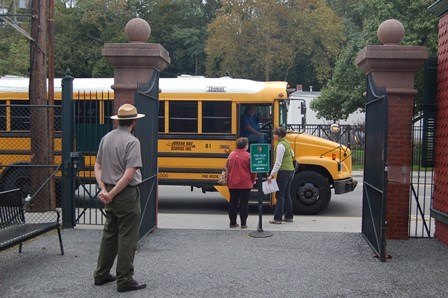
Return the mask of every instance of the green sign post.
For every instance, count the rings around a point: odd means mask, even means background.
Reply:
[[[259,220],[257,231],[249,233],[249,236],[257,238],[265,238],[269,237],[273,235],[271,232],[263,230],[262,225],[263,196],[262,189],[262,183],[263,177],[262,173],[268,173],[270,169],[270,159],[269,144],[250,144],[250,153],[251,157],[250,162],[251,173],[257,173],[258,178],[257,180],[258,198]]]
[[[269,144],[251,144],[250,147],[250,151],[251,157],[250,161],[251,171],[253,173],[268,173],[270,168],[270,163]]]

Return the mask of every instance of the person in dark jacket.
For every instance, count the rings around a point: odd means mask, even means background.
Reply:
[[[250,155],[247,151],[248,147],[248,139],[244,137],[237,139],[236,150],[229,155],[227,162],[227,183],[230,193],[229,216],[231,229],[239,226],[237,223],[237,218],[238,204],[240,214],[241,228],[247,228],[248,208],[248,204],[250,192],[255,182],[256,174],[250,172]]]

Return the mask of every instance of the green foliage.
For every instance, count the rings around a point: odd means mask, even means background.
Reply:
[[[379,24],[389,18],[396,18],[404,24],[406,33],[403,44],[426,45],[431,55],[436,55],[437,43],[437,19],[425,10],[434,0],[281,0],[103,0],[55,0],[55,76],[63,77],[69,67],[75,77],[111,77],[114,71],[102,56],[101,50],[106,42],[127,42],[124,30],[126,23],[134,17],[141,17],[150,24],[152,32],[149,42],[161,44],[170,52],[171,63],[161,76],[175,76],[181,74],[190,74],[214,76],[230,75],[261,80],[286,80],[293,84],[313,85],[315,91],[324,86],[320,99],[312,103],[312,108],[318,110],[318,115],[335,121],[346,118],[352,112],[364,107],[365,77],[354,64],[355,56],[366,44],[378,44],[376,33]],[[11,74],[27,76],[29,61],[29,41],[10,26],[2,26],[0,32],[0,75]],[[20,26],[29,31],[29,18]]]
[[[334,13],[323,1],[296,0],[286,1],[268,0],[264,1],[248,0],[244,1],[234,0],[225,0],[214,21],[209,26],[208,30],[209,34],[205,50],[207,54],[206,68],[208,76],[216,76],[230,74],[236,77],[242,77],[261,80],[290,80],[289,73],[304,72],[303,68],[297,70],[297,66],[304,66],[312,69],[313,81],[322,83],[330,76],[336,54],[338,53],[344,38],[341,20]]]
[[[9,44],[9,49],[7,54],[9,58],[4,60],[0,60],[0,75],[6,75],[27,76],[30,63],[29,56],[29,41],[24,37],[20,37],[22,38],[16,39]]]
[[[385,0],[363,0],[357,1],[331,0],[331,5],[335,8],[339,8],[339,12],[347,11],[344,23],[349,26],[347,31],[349,40],[340,54],[332,77],[323,89],[321,96],[312,103],[311,108],[318,111],[318,116],[333,120],[346,119],[349,114],[359,109],[364,109],[364,104],[363,90],[365,90],[365,77],[354,64],[356,57],[362,48],[368,44],[379,44],[376,34],[379,24],[388,19],[396,19],[403,23],[405,30],[405,36],[402,42],[403,45],[422,45],[426,46],[430,55],[437,55],[437,18],[428,13],[427,8],[434,1],[426,0],[397,0],[393,1]],[[350,9],[341,4],[350,4]],[[421,89],[421,80],[416,89]],[[341,6],[346,8],[341,10]]]
[[[358,109],[363,109],[364,105],[364,100],[363,93],[365,89],[365,77],[353,62],[353,53],[357,53],[360,49],[359,42],[349,42],[338,57],[333,76],[325,88],[323,89],[320,97],[312,101],[310,107],[317,112],[317,117],[337,122],[339,120],[346,120],[350,114]],[[340,89],[342,85],[345,89]]]
[[[0,26],[0,76],[5,75],[28,76],[29,63],[30,59],[29,56],[30,52],[29,47],[29,41],[26,37],[22,35],[9,25],[4,24]],[[28,29],[25,24],[20,24],[24,29]]]
[[[205,59],[204,46],[207,35],[207,23],[213,18],[216,7],[219,7],[219,1],[208,1],[194,0],[186,1],[182,0],[146,1],[135,1],[130,5],[136,7],[138,16],[148,21],[151,27],[152,31],[150,42],[159,43],[170,52],[171,63],[161,75],[176,76],[182,74],[204,75],[204,65]],[[140,5],[144,5],[142,9]]]
[[[113,77],[114,74],[112,66],[108,63],[104,57],[103,57],[96,61],[96,62],[92,70],[92,77],[97,78],[104,78]]]
[[[78,0],[73,8],[68,8],[61,4],[57,5],[55,11],[55,25],[56,29],[55,46],[55,76],[59,77],[63,76],[67,68],[71,69],[72,73],[75,77],[91,77],[101,75],[112,75],[111,71],[102,65],[104,61],[101,54],[101,50],[105,43],[110,42],[125,42],[124,29],[127,22],[132,18],[131,13],[127,10],[126,1],[122,0],[117,1],[97,0]]]

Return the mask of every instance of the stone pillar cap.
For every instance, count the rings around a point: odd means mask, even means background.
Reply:
[[[384,45],[398,45],[402,40],[404,36],[405,32],[405,30],[403,24],[399,21],[395,19],[389,19],[380,24],[377,31],[377,35],[379,39],[380,42]]]
[[[128,37],[129,42],[134,43],[143,43],[147,42],[149,38],[151,33],[151,29],[149,23],[144,20],[140,18],[136,18],[132,19],[126,24],[125,29],[126,36]]]

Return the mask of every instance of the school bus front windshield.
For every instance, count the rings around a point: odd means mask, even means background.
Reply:
[[[279,104],[279,126],[287,128],[287,113],[288,112],[287,105],[285,101],[280,101]]]

